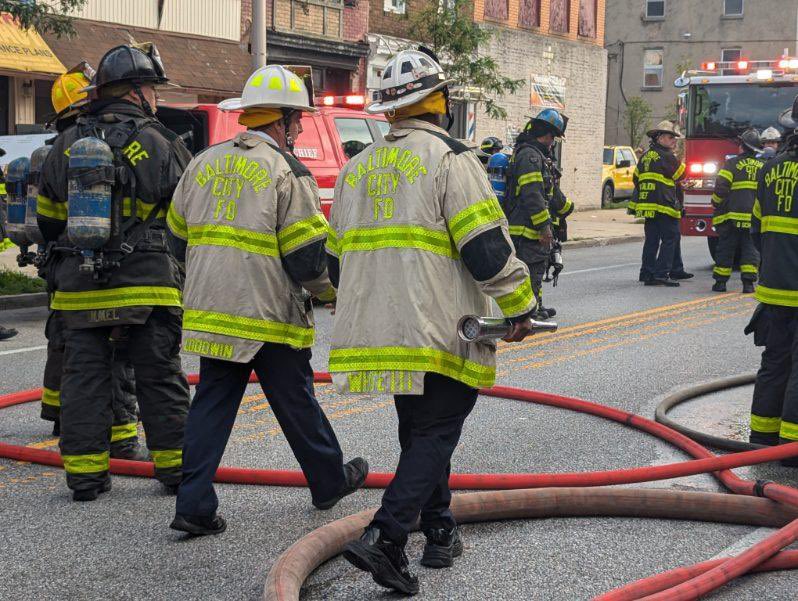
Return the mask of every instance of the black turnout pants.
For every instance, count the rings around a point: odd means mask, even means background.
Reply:
[[[432,373],[426,373],[423,395],[398,395],[394,397],[399,423],[398,429],[401,452],[395,476],[385,491],[380,508],[375,515],[372,522],[387,538],[402,546],[420,517],[421,530],[440,528],[451,529],[456,524],[450,510],[451,494],[448,483],[451,467],[450,459],[459,441],[464,423],[476,403],[478,391],[450,378]]]
[[[655,217],[645,219],[644,233],[645,237],[642,255],[641,279],[645,280],[654,279],[667,279],[674,266],[674,260],[676,256],[677,248],[680,244],[679,219],[658,212]]]
[[[750,224],[742,224],[748,227],[740,227],[739,222],[727,221],[717,226],[718,240],[716,251],[716,261],[713,271],[713,279],[722,282],[727,282],[731,276],[736,254],[739,248],[740,256],[740,274],[743,281],[756,281],[760,259],[759,253],[754,245],[750,232]]]
[[[60,449],[64,460],[68,486],[76,491],[102,486],[108,476],[109,449],[114,418],[113,351],[110,326],[81,329],[65,329],[64,369],[61,396],[61,430]],[[135,387],[148,447],[155,465],[155,476],[166,485],[177,485],[181,478],[183,436],[190,398],[187,380],[182,370],[179,354],[181,335],[181,318],[167,309],[156,307],[144,324],[128,326],[128,357],[135,371]]]
[[[202,357],[200,364],[200,379],[188,418],[184,449],[183,480],[178,491],[176,513],[187,516],[206,517],[214,514],[218,506],[218,500],[212,482],[230,436],[244,392],[253,369],[289,444],[307,479],[313,500],[321,503],[335,497],[346,486],[341,448],[330,424],[315,398],[310,349],[296,350],[282,344],[265,343],[249,363],[238,363]]]

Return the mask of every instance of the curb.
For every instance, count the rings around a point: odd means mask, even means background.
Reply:
[[[12,295],[0,296],[0,311],[5,310],[48,306],[49,302],[49,295],[44,291],[39,293],[31,293]]]
[[[630,236],[626,236],[610,238],[597,238],[572,241],[568,241],[563,244],[564,248],[582,248],[615,245],[630,242],[638,242],[644,240],[644,236],[640,235],[632,235]]]

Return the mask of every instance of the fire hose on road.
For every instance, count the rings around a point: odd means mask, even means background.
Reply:
[[[771,482],[750,482],[735,475],[728,469],[798,456],[798,443],[718,457],[690,438],[666,426],[625,411],[570,397],[506,387],[496,387],[481,392],[487,396],[535,403],[581,412],[608,419],[655,436],[692,456],[694,460],[673,464],[606,471],[562,474],[452,474],[451,483],[453,489],[506,489],[456,496],[452,506],[458,519],[463,522],[527,517],[584,516],[618,516],[719,521],[782,528],[776,533],[735,557],[680,568],[644,579],[598,597],[602,601],[695,599],[748,572],[798,568],[798,553],[779,551],[798,539],[798,490]],[[345,543],[359,535],[371,512],[362,512],[319,528],[290,547],[276,562],[268,576],[263,598],[285,601],[297,599],[304,579],[320,564],[339,553]],[[616,489],[584,488],[667,479],[701,473],[711,473],[737,496],[649,489]],[[216,474],[216,482],[286,486],[305,486],[305,479],[299,471],[221,467]],[[61,467],[60,455],[54,452],[0,443],[0,457]],[[111,460],[112,474],[151,477],[154,469],[151,463],[120,460]],[[40,399],[40,389],[0,395],[0,408]],[[390,481],[392,473],[371,473],[365,486],[382,488]],[[329,374],[317,373],[316,382],[330,382]],[[188,378],[195,385],[198,376]]]

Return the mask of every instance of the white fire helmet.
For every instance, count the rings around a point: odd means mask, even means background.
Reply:
[[[226,99],[218,104],[219,109],[227,111],[259,107],[268,108],[285,108],[314,113],[316,109],[312,106],[307,86],[300,77],[288,69],[280,65],[269,65],[257,69],[247,80],[241,97],[237,98]]]
[[[452,79],[447,79],[440,65],[428,54],[419,50],[404,50],[391,57],[381,75],[380,88],[376,95],[376,100],[365,109],[371,114],[384,113],[414,104],[436,91],[452,83]]]
[[[760,137],[762,143],[771,142],[779,142],[781,139],[781,134],[779,130],[771,126],[763,131]]]

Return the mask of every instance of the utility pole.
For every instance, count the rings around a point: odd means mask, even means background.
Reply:
[[[250,33],[251,50],[252,64],[253,70],[265,66],[267,53],[266,42],[266,0],[253,0],[252,5],[252,21]]]

